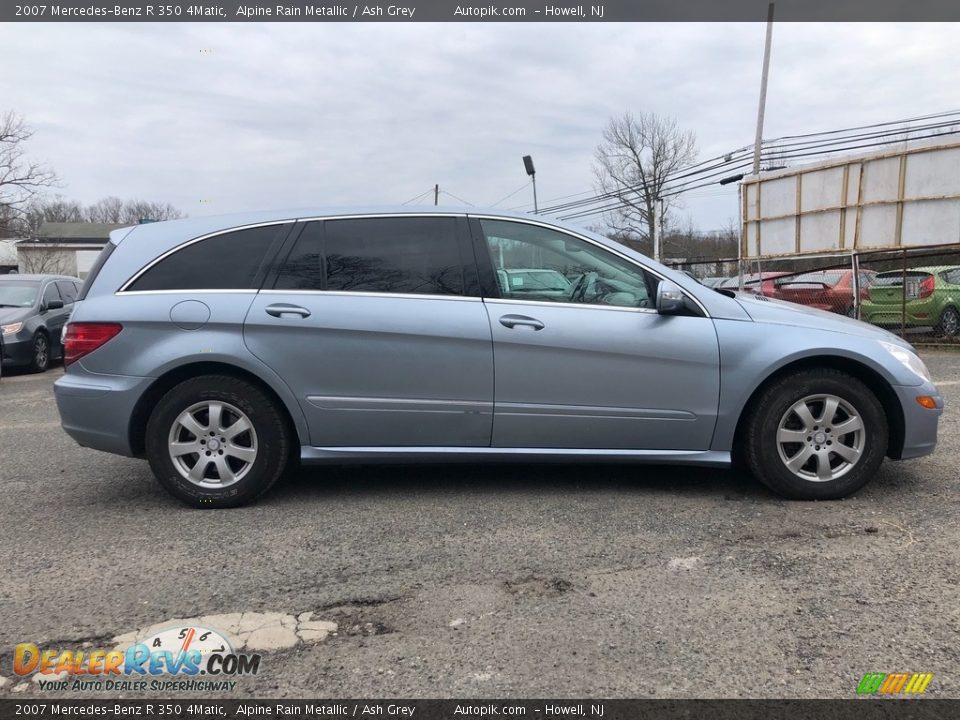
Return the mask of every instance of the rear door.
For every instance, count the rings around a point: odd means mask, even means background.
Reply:
[[[305,223],[289,252],[249,309],[243,335],[248,348],[282,377],[295,393],[309,425],[311,445],[319,447],[476,447],[490,444],[493,395],[493,359],[490,327],[478,290],[476,267],[462,250],[470,251],[465,217],[430,215],[328,219]]]

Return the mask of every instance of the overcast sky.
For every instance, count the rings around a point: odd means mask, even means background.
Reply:
[[[0,111],[15,109],[36,129],[29,153],[50,163],[62,177],[64,195],[87,203],[107,195],[171,202],[190,215],[268,208],[402,203],[439,184],[443,190],[475,205],[491,205],[525,183],[521,155],[535,157],[540,201],[592,189],[591,157],[607,118],[627,110],[671,115],[696,134],[703,159],[753,142],[764,25],[645,24],[230,24],[41,24],[0,26],[5,71],[0,78]],[[775,27],[765,138],[902,118],[960,107],[960,46],[957,25],[782,24]],[[679,211],[702,229],[716,228],[737,215],[735,186],[692,192]],[[498,205],[507,208],[532,202],[528,189]],[[461,204],[444,194],[443,203]]]

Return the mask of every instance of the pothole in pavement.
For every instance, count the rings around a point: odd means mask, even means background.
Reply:
[[[544,578],[533,576],[529,576],[518,580],[503,581],[504,590],[518,598],[546,598],[557,597],[573,589],[573,584],[569,581],[560,577]]]

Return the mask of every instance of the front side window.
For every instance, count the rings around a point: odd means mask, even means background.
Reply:
[[[271,245],[285,225],[270,225],[238,230],[217,235],[192,243],[174,252],[150,268],[125,289],[133,291],[164,290],[243,289],[258,289],[259,275],[262,263]]]
[[[555,230],[529,224],[497,220],[481,220],[485,243],[495,270],[501,298],[509,299],[644,308],[654,308],[656,281],[641,268],[591,243]]]
[[[278,275],[274,288],[359,292],[442,295],[459,295],[463,293],[463,266],[457,242],[455,217],[400,217],[396,218],[358,218],[312,223],[305,228]]]
[[[61,301],[62,299],[55,282],[50,282],[46,287],[43,294],[42,301],[43,307],[48,307],[51,301]]]
[[[57,284],[61,295],[65,304],[70,304],[75,302],[78,292],[77,286],[72,281],[58,281]]]

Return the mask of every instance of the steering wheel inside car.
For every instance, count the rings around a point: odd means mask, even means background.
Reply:
[[[588,294],[592,298],[596,291],[596,286],[599,273],[591,271],[580,275],[570,291],[569,298],[571,302],[584,302]]]

